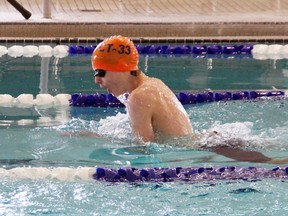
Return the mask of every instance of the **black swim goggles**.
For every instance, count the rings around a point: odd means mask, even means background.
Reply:
[[[106,71],[102,69],[96,69],[94,70],[95,72],[94,77],[98,77],[102,78],[103,77],[106,75]]]

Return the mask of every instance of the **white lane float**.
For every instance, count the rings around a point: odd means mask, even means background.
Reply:
[[[49,94],[37,94],[35,100],[32,94],[21,94],[17,97],[15,98],[9,94],[0,94],[0,107],[3,106],[13,106],[22,107],[43,106],[69,106],[69,100],[71,99],[71,95],[69,94],[58,94],[55,96],[53,96]]]
[[[65,45],[58,45],[53,48],[53,53],[54,57],[59,58],[63,58],[68,56],[69,54],[69,47]]]
[[[39,48],[39,56],[42,57],[51,57],[53,54],[53,48],[51,46],[47,45],[40,45]]]
[[[267,54],[268,59],[272,59],[276,60],[278,59],[282,59],[282,50],[283,46],[278,44],[272,44],[274,45],[269,45],[266,51],[266,56]]]
[[[24,46],[23,49],[23,57],[31,57],[35,56],[39,54],[39,50],[38,46],[30,45],[26,45],[28,46]]]
[[[8,55],[15,58],[17,57],[21,57],[23,54],[23,46],[15,45],[14,45],[8,48]]]
[[[37,120],[33,119],[21,119],[16,121],[8,122],[0,122],[0,126],[8,126],[14,124],[21,126],[34,125],[32,124],[43,125],[53,125],[56,123],[61,123],[69,121],[71,118],[70,109],[68,109],[69,105],[69,100],[71,99],[71,95],[67,94],[59,94],[55,96],[48,94],[40,94],[36,95],[35,100],[32,94],[21,94],[15,98],[8,94],[0,94],[0,110],[3,106],[3,110],[1,111],[2,115],[14,116],[29,115],[35,116],[39,116]],[[57,109],[57,113],[55,117],[51,119],[51,116],[46,116],[45,110],[52,107]]]
[[[54,97],[52,95],[48,94],[38,94],[36,97],[35,101],[34,99],[34,104],[37,106],[46,106],[53,105],[55,100],[54,101]]]
[[[251,51],[252,54],[254,59],[263,60],[269,59],[268,58],[266,54],[268,49],[268,45],[264,44],[256,44],[258,45],[254,45],[252,50]]]
[[[9,52],[8,51],[8,50],[6,46],[4,46],[0,45],[0,57],[1,57]]]
[[[32,107],[34,105],[34,101],[33,96],[32,94],[21,94],[16,98],[15,103],[16,104],[22,107]]]
[[[58,106],[69,106],[69,100],[71,99],[71,95],[69,94],[56,94],[58,95],[54,96],[55,105]]]
[[[8,94],[0,94],[0,107],[2,105],[6,105],[11,104],[14,98],[10,95]]]
[[[18,45],[14,45],[8,48],[5,46],[0,46],[0,57],[1,57],[6,54],[7,54],[12,57],[22,57],[20,56],[27,57],[33,57],[37,55],[41,57],[51,57],[53,56],[57,58],[63,58],[68,56],[69,54],[69,47],[65,45],[58,45],[54,47],[54,48],[49,45],[39,45],[41,46],[29,45],[24,46]]]
[[[254,59],[263,60],[270,59],[275,60],[288,58],[288,45],[273,44],[269,45],[263,44],[256,44],[258,45],[254,45],[253,48],[251,52],[253,56]]]
[[[282,57],[288,59],[288,44],[283,46],[281,51],[282,53]]]
[[[76,168],[64,167],[49,168],[43,167],[15,167],[17,168],[8,169],[0,168],[0,178],[21,179],[44,179],[57,180],[64,181],[85,180],[93,180],[93,177],[92,177],[95,172],[95,167],[80,167]]]

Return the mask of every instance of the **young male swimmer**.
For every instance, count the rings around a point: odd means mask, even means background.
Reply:
[[[130,118],[132,128],[136,136],[143,142],[164,142],[165,140],[189,136],[192,138],[191,142],[197,138],[193,131],[190,120],[185,110],[173,92],[160,80],[156,78],[149,77],[139,70],[138,65],[138,52],[134,44],[129,38],[121,36],[113,36],[106,39],[96,47],[92,55],[92,67],[95,72],[95,83],[106,89],[125,104]],[[217,146],[205,149],[233,159],[244,161],[272,163],[286,163],[287,161],[274,160],[258,152],[252,151],[246,151],[232,147],[228,145]]]

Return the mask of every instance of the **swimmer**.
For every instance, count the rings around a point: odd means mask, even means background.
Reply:
[[[194,134],[193,129],[189,118],[185,110],[173,92],[160,80],[156,78],[150,77],[143,73],[138,67],[138,52],[134,44],[129,38],[121,36],[113,36],[106,39],[97,46],[94,51],[91,59],[92,67],[95,72],[95,82],[119,99],[122,103],[126,105],[127,111],[130,118],[132,129],[141,142],[153,142],[162,143],[169,139],[173,139],[179,137],[191,136],[193,140],[198,138]],[[223,145],[206,149],[233,159],[242,161],[261,162],[270,163],[276,161],[258,152],[241,150],[240,148],[233,148],[228,145]]]
[[[116,97],[120,97],[125,94],[130,96],[128,100],[122,101],[126,106],[131,121],[131,125],[134,132],[143,142],[155,141],[158,142],[166,136],[185,136],[193,133],[192,127],[188,116],[185,110],[173,92],[160,80],[156,78],[149,77],[139,70],[138,65],[138,52],[132,41],[126,37],[118,36],[114,36],[105,40],[97,46],[92,55],[92,66],[95,73],[95,83],[99,84],[101,88],[105,88]]]

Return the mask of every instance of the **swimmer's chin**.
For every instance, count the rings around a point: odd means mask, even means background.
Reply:
[[[113,95],[114,97],[118,97],[114,94],[113,93],[110,89],[107,89],[107,91],[108,93]]]
[[[105,87],[104,86],[100,84],[100,88],[103,89],[107,88],[106,89],[106,90],[108,93],[112,93],[110,89]]]

